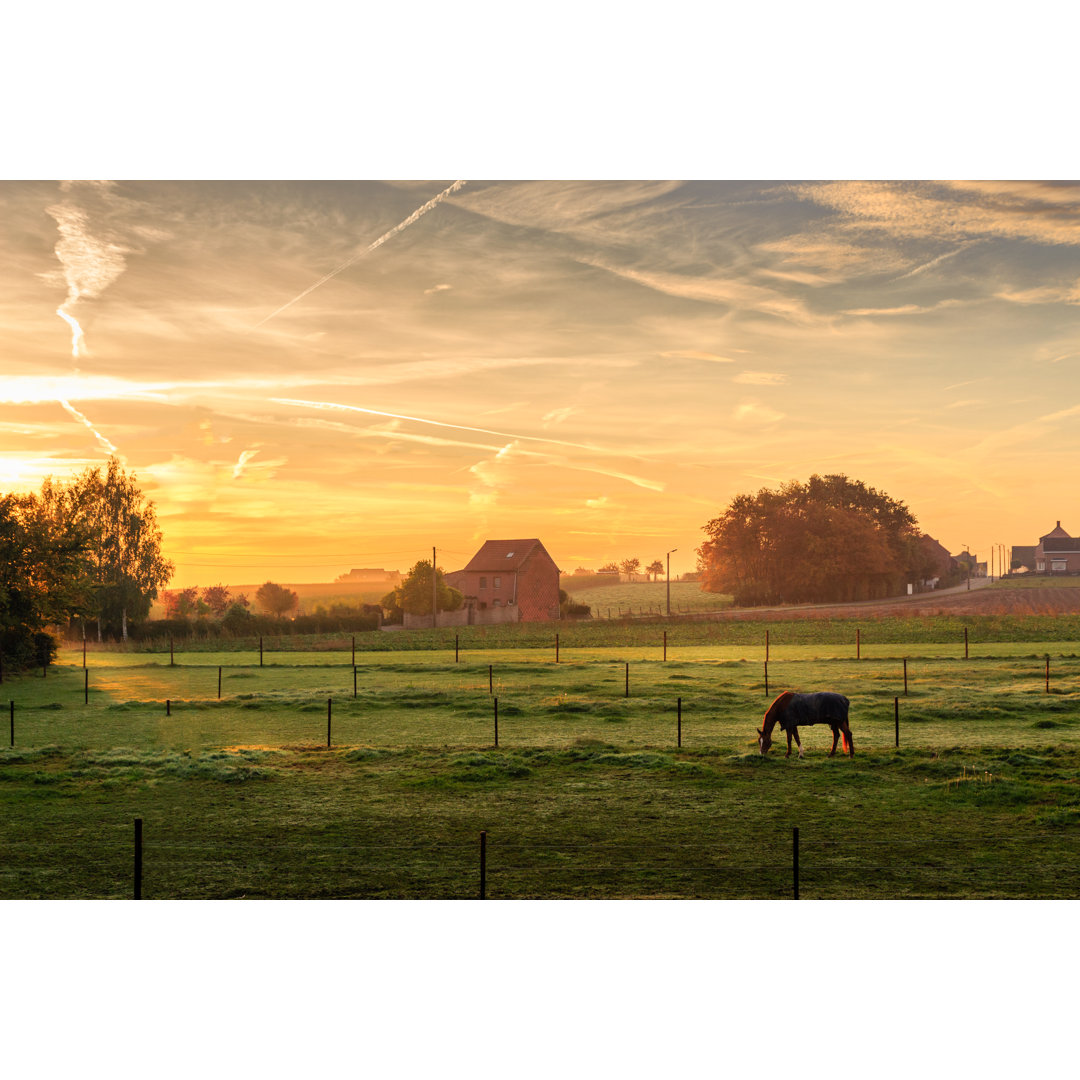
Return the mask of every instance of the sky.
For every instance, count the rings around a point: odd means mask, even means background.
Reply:
[[[29,490],[118,456],[155,504],[176,586],[260,581],[329,581],[353,567],[407,568],[436,548],[440,567],[459,569],[486,538],[539,537],[565,572],[629,557],[671,559],[673,575],[694,569],[704,527],[737,494],[830,472],[844,473],[907,503],[923,529],[955,553],[966,548],[986,559],[993,545],[1033,544],[1058,521],[1076,535],[1080,518],[1063,457],[1080,428],[1080,184],[1057,181],[489,181],[455,178],[417,181],[2,181],[0,189],[0,384],[0,490]]]

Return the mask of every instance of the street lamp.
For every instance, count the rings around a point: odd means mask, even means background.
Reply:
[[[667,571],[666,575],[667,595],[667,600],[666,604],[667,612],[667,616],[671,615],[670,606],[670,554],[671,554],[679,549],[672,549],[667,552]]]

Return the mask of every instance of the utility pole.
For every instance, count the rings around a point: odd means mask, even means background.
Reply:
[[[672,549],[667,552],[667,566],[666,579],[667,588],[666,613],[668,617],[671,614],[670,607],[670,554],[671,554],[679,549]]]

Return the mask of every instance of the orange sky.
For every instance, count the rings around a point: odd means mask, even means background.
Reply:
[[[985,560],[992,545],[1032,544],[1057,522],[1080,534],[1071,476],[1080,409],[1080,185],[1055,182],[464,182],[0,182],[0,223],[0,490],[27,490],[118,454],[156,503],[177,586],[260,581],[327,581],[355,566],[406,569],[436,546],[445,569],[460,568],[486,537],[539,537],[564,571],[636,555],[646,564],[673,548],[672,573],[693,569],[703,527],[735,494],[827,472],[843,472],[908,503],[923,528],[955,553],[967,546]]]

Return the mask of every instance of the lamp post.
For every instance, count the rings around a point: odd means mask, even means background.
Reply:
[[[679,549],[672,549],[667,552],[667,567],[666,580],[667,590],[666,611],[668,617],[671,614],[670,609],[670,554],[678,550]]]

